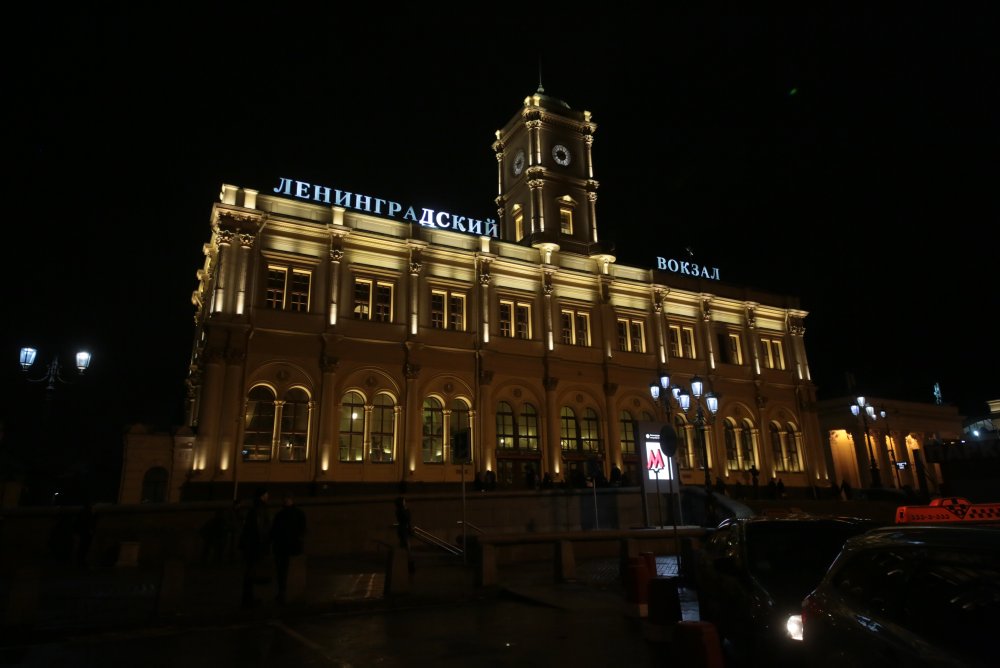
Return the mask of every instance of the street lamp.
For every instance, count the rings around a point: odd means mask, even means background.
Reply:
[[[881,487],[880,471],[879,471],[869,432],[868,419],[875,421],[877,417],[875,409],[872,405],[867,402],[865,396],[858,396],[854,404],[850,406],[851,413],[856,417],[860,416],[863,424],[866,443],[869,452],[871,485],[874,489]]]
[[[691,381],[691,390],[690,394],[679,386],[671,386],[669,374],[660,374],[659,383],[650,384],[650,392],[654,399],[658,399],[662,396],[662,401],[668,420],[670,416],[669,403],[669,397],[673,396],[681,411],[687,416],[692,404],[691,399],[694,398],[695,415],[693,421],[698,433],[701,457],[704,470],[704,482],[706,498],[706,522],[713,505],[711,480],[705,435],[706,419],[705,410],[709,411],[707,417],[713,419],[718,409],[719,403],[718,398],[713,392],[703,393],[704,384],[700,376],[694,376]]]
[[[902,489],[898,461],[895,454],[895,446],[892,441],[891,432],[887,417],[887,411],[884,407],[879,409],[878,414],[881,419],[885,422],[885,432],[887,440],[887,452],[889,456],[890,462],[894,471],[897,484],[897,489]]]
[[[47,383],[46,390],[50,392],[54,390],[57,382],[70,383],[71,381],[65,379],[62,374],[62,368],[58,356],[53,357],[42,377],[35,378],[27,377],[27,373],[35,362],[38,353],[37,349],[30,347],[22,347],[20,351],[19,360],[23,371],[26,375],[27,380],[31,382],[42,382]],[[75,358],[77,371],[81,375],[86,371],[90,364],[92,356],[89,352],[81,351],[76,353]]]

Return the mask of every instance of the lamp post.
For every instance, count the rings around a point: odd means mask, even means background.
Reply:
[[[50,394],[55,388],[57,382],[70,383],[71,381],[65,379],[62,374],[62,368],[58,356],[54,356],[43,375],[37,378],[27,377],[28,370],[34,365],[38,353],[37,349],[30,347],[21,347],[19,361],[28,381],[37,383],[46,382],[46,389]],[[81,375],[86,371],[90,364],[92,356],[89,352],[81,351],[76,353],[75,358],[77,371]]]
[[[869,453],[871,486],[875,488],[881,487],[880,473],[871,441],[869,430],[868,419],[875,421],[877,416],[875,409],[872,405],[867,402],[865,396],[858,396],[854,404],[850,406],[851,413],[856,417],[860,416],[862,420],[867,448]]]
[[[700,376],[694,376],[691,381],[691,390],[690,394],[679,386],[671,386],[669,375],[661,373],[659,383],[650,384],[650,392],[654,399],[662,398],[662,402],[669,421],[670,414],[668,397],[673,396],[681,411],[687,415],[692,406],[692,396],[694,400],[695,413],[693,421],[698,432],[700,451],[704,473],[704,483],[706,499],[706,522],[710,519],[714,502],[712,498],[713,493],[707,451],[707,444],[704,433],[707,419],[713,419],[718,409],[719,403],[718,397],[712,392],[704,393],[704,384]],[[705,412],[709,412],[707,418]]]
[[[898,463],[895,454],[895,447],[892,441],[891,432],[887,417],[887,410],[883,407],[878,410],[878,415],[885,423],[885,430],[887,441],[887,452],[889,456],[890,463],[894,471],[897,485],[897,489],[902,489]]]

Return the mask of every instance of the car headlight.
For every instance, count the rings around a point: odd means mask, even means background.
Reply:
[[[794,640],[801,641],[803,640],[803,628],[802,619],[800,614],[793,614],[788,617],[786,621],[786,630],[790,638]]]

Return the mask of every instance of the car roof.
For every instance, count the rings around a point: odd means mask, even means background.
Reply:
[[[879,524],[872,519],[848,516],[832,515],[821,515],[802,513],[791,513],[779,515],[757,515],[746,518],[727,518],[720,523],[717,528],[721,529],[735,525],[775,524],[789,524],[832,523],[858,525],[869,525],[874,527]]]
[[[960,547],[1000,550],[1000,525],[992,524],[963,524],[919,525],[909,524],[878,527],[870,530],[849,540],[847,546],[852,549],[865,549],[896,545],[955,546]]]

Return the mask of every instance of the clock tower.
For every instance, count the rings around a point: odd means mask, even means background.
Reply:
[[[598,183],[594,178],[591,148],[596,127],[589,111],[574,111],[567,103],[545,94],[540,85],[536,92],[525,99],[522,107],[497,134],[493,147],[497,157],[499,194],[497,198],[501,237],[507,241],[586,255],[604,254],[598,239],[595,211]]]

